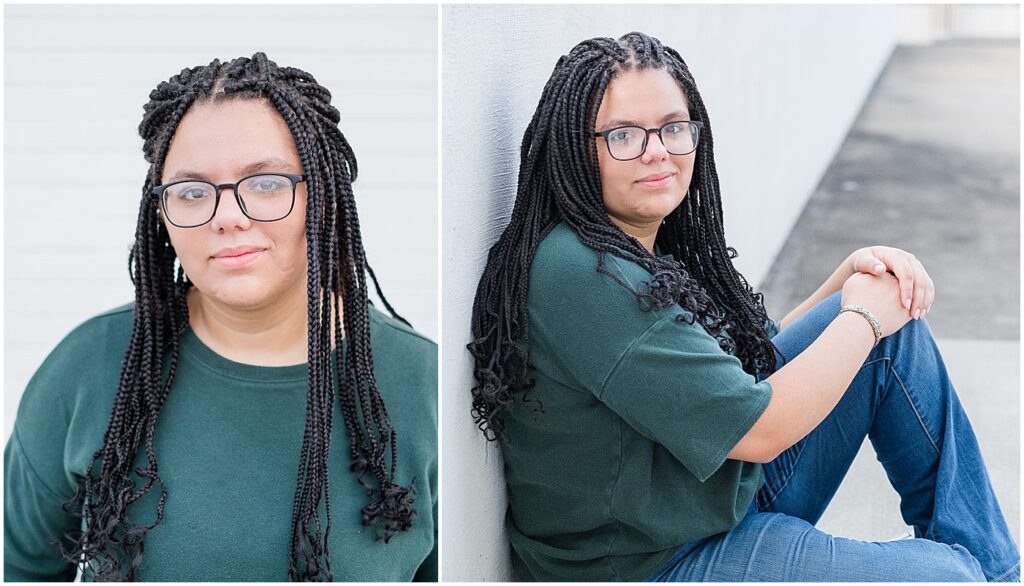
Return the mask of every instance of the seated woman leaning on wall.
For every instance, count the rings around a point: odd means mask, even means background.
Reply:
[[[507,521],[517,577],[530,580],[733,581],[1019,580],[1019,556],[993,491],[973,432],[924,319],[934,295],[931,279],[913,255],[895,248],[867,247],[854,251],[816,292],[776,325],[731,261],[736,252],[726,246],[710,119],[692,76],[679,54],[648,35],[635,33],[583,41],[558,60],[523,139],[516,201],[510,223],[491,250],[475,298],[470,349],[475,361],[472,414],[487,437],[501,442],[509,501]],[[901,499],[901,513],[917,538],[875,544],[832,536],[814,528],[867,435]]]
[[[340,129],[329,91],[303,70],[278,66],[261,54],[187,69],[152,90],[139,130],[150,167],[142,191],[135,242],[129,258],[136,302],[93,318],[68,335],[44,362],[25,390],[5,456],[4,580],[71,580],[80,566],[86,580],[436,580],[436,345],[415,332],[397,314],[386,315],[368,304],[365,258],[351,185],[356,176],[356,159]]]

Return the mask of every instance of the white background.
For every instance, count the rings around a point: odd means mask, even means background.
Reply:
[[[126,266],[148,163],[143,160],[137,129],[151,89],[184,68],[264,51],[277,65],[303,68],[330,90],[343,119],[339,125],[355,150],[360,172],[354,186],[366,253],[390,302],[422,333],[437,340],[437,6],[246,6],[16,5],[5,7],[5,366],[5,438],[10,434],[20,395],[32,373],[63,336],[87,318],[135,299]]]

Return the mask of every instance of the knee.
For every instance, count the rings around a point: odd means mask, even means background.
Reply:
[[[905,324],[901,329],[900,332],[906,332],[905,335],[924,336],[932,339],[933,335],[929,323],[925,317],[920,319],[912,319]]]
[[[984,582],[988,581],[982,569],[979,561],[965,548],[958,544],[953,544],[948,548],[953,559],[953,563],[948,568],[948,575],[939,578],[945,581],[951,581]]]
[[[883,339],[875,349],[877,352],[880,348],[888,356],[892,356],[899,348],[910,349],[935,346],[933,333],[926,318],[916,320],[911,319],[897,331]]]

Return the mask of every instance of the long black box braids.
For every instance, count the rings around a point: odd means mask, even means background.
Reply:
[[[775,368],[775,348],[763,327],[767,319],[762,293],[755,293],[731,262],[738,254],[725,243],[719,182],[715,165],[710,119],[691,72],[679,54],[653,37],[635,31],[618,39],[596,38],[583,41],[558,60],[523,137],[516,199],[508,226],[491,249],[476,294],[472,314],[472,342],[467,346],[474,359],[474,383],[472,389],[472,414],[479,429],[490,441],[503,436],[502,414],[533,384],[527,374],[529,359],[526,308],[530,266],[539,244],[558,221],[564,221],[585,245],[599,253],[597,269],[634,293],[643,308],[663,308],[677,303],[692,313],[691,318],[717,339],[722,350],[735,351],[747,373],[772,372]],[[617,73],[634,69],[665,69],[678,82],[688,102],[691,118],[704,122],[689,193],[664,222],[655,240],[661,252],[672,254],[671,260],[657,257],[611,222],[604,207],[597,151],[592,136],[603,93]],[[603,257],[609,254],[638,263],[651,273],[653,279],[637,288],[604,269]]]

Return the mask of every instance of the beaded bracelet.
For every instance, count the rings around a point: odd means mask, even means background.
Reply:
[[[878,321],[869,310],[861,306],[853,304],[848,304],[841,308],[840,314],[849,311],[858,313],[868,320],[873,330],[875,340],[873,347],[878,344],[881,338],[881,327]]]

